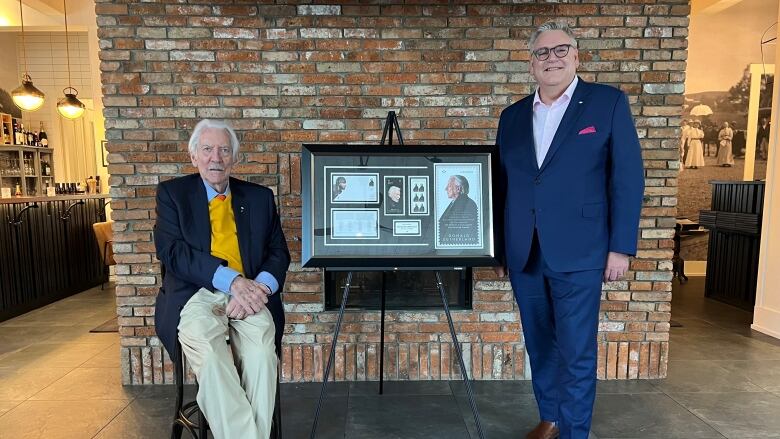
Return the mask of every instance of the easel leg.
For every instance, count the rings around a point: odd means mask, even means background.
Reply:
[[[312,427],[310,435],[310,439],[314,439],[316,435],[316,431],[322,403],[326,394],[327,384],[330,371],[335,355],[335,350],[340,329],[349,293],[352,276],[352,272],[349,272],[347,277],[337,321],[334,335],[332,340],[330,353],[324,375],[324,377]]]
[[[453,343],[460,366],[461,371],[465,385],[471,409],[475,422],[479,438],[484,439],[484,435],[477,407],[475,402],[471,383],[463,359],[462,351],[458,342],[448,303],[448,299],[442,282],[440,272],[436,271],[436,277],[437,285],[439,289],[442,301],[447,318]]]
[[[387,278],[386,272],[382,271],[381,302],[381,312],[380,335],[380,352],[379,375],[379,394],[382,395],[383,393],[384,349],[385,316],[386,304],[386,290],[385,286]]]

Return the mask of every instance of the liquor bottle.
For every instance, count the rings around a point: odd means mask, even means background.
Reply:
[[[15,186],[15,196],[17,197],[21,197],[22,195],[20,188],[20,185],[17,183]]]
[[[100,176],[98,175],[94,178],[96,178],[96,193],[98,193],[98,194],[102,192],[101,185]]]
[[[3,137],[2,139],[4,144],[10,144],[12,143],[10,133],[8,129],[8,125],[4,123],[3,124]]]
[[[43,121],[41,121],[40,124],[40,132],[39,136],[40,146],[46,148],[48,147],[48,140],[47,135],[44,129]]]
[[[40,147],[39,134],[37,130],[33,133],[33,146]]]
[[[32,130],[31,130],[27,132],[27,145],[30,146],[35,146],[35,142],[34,135]]]
[[[18,123],[18,128],[16,132],[14,144],[17,145],[23,145],[23,137],[24,127],[22,123]]]

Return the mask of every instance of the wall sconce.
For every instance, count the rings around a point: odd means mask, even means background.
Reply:
[[[85,106],[77,97],[78,91],[72,87],[69,59],[69,45],[67,20],[66,1],[63,0],[63,10],[65,18],[66,51],[68,71],[68,78],[69,86],[63,89],[64,97],[57,102],[57,111],[64,117],[70,119],[76,119],[82,116],[85,110]]]
[[[23,18],[23,11],[22,0],[19,0],[22,37],[22,48],[24,61],[25,71],[21,85],[12,91],[12,100],[16,106],[25,111],[33,111],[37,110],[43,105],[45,96],[41,91],[34,86],[31,77],[27,71],[25,38]]]

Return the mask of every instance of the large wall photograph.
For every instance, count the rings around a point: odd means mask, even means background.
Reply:
[[[758,136],[755,147],[754,179],[763,180],[766,175],[767,151],[775,55],[774,41],[768,42],[776,32],[777,2],[761,0],[741,0],[724,6],[722,2],[693,2],[691,9],[688,53],[680,146],[680,167],[678,205],[678,216],[698,221],[700,210],[708,210],[711,204],[712,180],[743,180],[745,165],[751,64],[762,64],[768,74],[761,76],[761,92],[759,101]],[[704,261],[707,256],[707,233],[684,238],[681,248],[681,256],[686,260]]]

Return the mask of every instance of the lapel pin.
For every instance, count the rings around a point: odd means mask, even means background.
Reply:
[[[583,104],[583,101],[579,101],[578,104]]]
[[[239,209],[240,213],[244,213],[245,208],[243,207],[245,206],[240,206]]]

